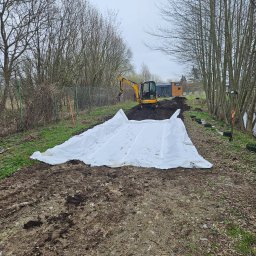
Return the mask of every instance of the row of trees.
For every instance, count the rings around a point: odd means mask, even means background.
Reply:
[[[243,130],[243,116],[246,111],[248,114],[248,119],[247,130],[251,132],[256,120],[253,121],[253,116],[256,109],[256,2],[252,0],[168,0],[166,4],[161,10],[164,20],[168,23],[167,28],[160,29],[158,35],[162,40],[162,44],[159,49],[170,55],[175,55],[182,61],[191,63],[199,70],[206,94],[207,102],[210,113],[226,122],[230,122],[231,112],[236,110],[236,121]]]
[[[130,80],[140,84],[141,83],[143,82],[152,80],[156,82],[161,82],[162,79],[157,75],[152,73],[147,65],[148,64],[142,63],[140,72],[135,72],[134,70],[130,70],[127,74],[127,78],[130,79]]]
[[[38,91],[43,92],[42,87],[51,86],[57,88],[64,86],[107,87],[116,83],[116,77],[121,73],[131,69],[130,59],[131,57],[131,52],[125,44],[121,36],[115,21],[115,15],[111,15],[104,17],[93,7],[85,0],[62,0],[58,1],[54,0],[0,0],[0,22],[1,26],[0,37],[0,113],[1,114],[5,111],[8,100],[17,99],[17,87],[20,83],[25,85],[27,98],[23,103],[27,106],[31,105],[32,97]],[[48,93],[50,90],[44,90]]]

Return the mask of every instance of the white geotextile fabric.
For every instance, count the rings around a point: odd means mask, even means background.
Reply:
[[[162,120],[144,120],[142,121],[128,120],[123,110],[119,110],[113,118],[79,135],[73,137],[62,144],[49,149],[43,153],[36,152],[30,157],[52,165],[64,163],[70,160],[79,160],[92,166],[101,166],[118,167],[128,165],[142,167],[153,167],[161,169],[165,169],[181,167],[186,168],[211,168],[212,164],[199,155],[196,149],[189,138],[182,120],[178,116],[181,110],[177,110],[170,119]]]

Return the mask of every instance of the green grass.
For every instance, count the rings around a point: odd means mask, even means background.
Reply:
[[[228,150],[230,157],[232,154],[232,157],[236,156],[240,160],[244,161],[239,161],[238,168],[240,170],[247,170],[250,165],[250,172],[256,172],[256,162],[255,153],[250,151],[245,148],[247,144],[256,144],[256,138],[249,134],[235,128],[233,132],[233,139],[230,143],[228,137],[221,136],[216,130],[216,129],[221,132],[227,131],[231,131],[231,126],[223,122],[218,120],[210,115],[206,110],[206,106],[202,106],[203,111],[195,111],[195,107],[191,104],[191,100],[187,100],[187,104],[193,107],[191,110],[184,113],[187,119],[192,115],[197,116],[195,117],[206,121],[206,123],[209,123],[215,127],[213,128],[204,128],[206,133],[210,136],[214,133],[217,137],[218,135],[221,140],[225,141],[225,145],[228,146]],[[223,144],[219,145],[219,151],[223,150]],[[218,147],[216,144],[215,147]],[[196,123],[195,121],[195,125],[197,125]]]
[[[203,110],[206,110],[206,97],[205,93],[202,93],[198,95],[192,95],[194,94],[188,95],[185,96],[187,100],[187,103],[194,109],[199,108]],[[198,97],[199,99],[199,100],[197,99]]]
[[[206,96],[204,92],[201,92],[201,93],[197,95],[191,94],[184,96],[188,99],[187,100],[191,101],[197,99],[195,98],[206,99]]]
[[[234,149],[238,151],[246,148],[246,144],[251,143],[256,143],[256,138],[249,134],[243,132],[237,129],[234,129],[233,136],[233,141],[229,143]],[[211,124],[217,128],[218,130],[222,132],[231,130],[231,126],[226,124],[222,121],[220,121],[210,116],[210,114],[204,111],[203,112],[191,111],[190,111],[186,113],[188,116],[193,115],[197,116],[195,117],[206,121],[206,122]],[[211,128],[207,128],[205,129],[209,130],[213,132],[216,132],[216,130]],[[225,140],[229,139],[225,137],[221,137]]]
[[[216,119],[211,116],[210,115],[208,112],[204,111],[201,112],[193,110],[188,112],[189,115],[195,115],[197,119],[198,118],[205,120],[208,123],[210,123],[218,128],[223,130],[224,129],[228,130],[230,129],[230,125],[225,124],[223,121],[220,121]]]
[[[243,164],[246,163],[250,166],[250,172],[256,172],[256,154],[246,149],[246,144],[251,143],[256,144],[256,138],[248,134],[236,129],[234,129],[233,135],[233,139],[230,143],[228,137],[224,137],[217,133],[216,128],[220,131],[222,132],[226,131],[230,131],[230,126],[221,121],[219,121],[213,118],[206,112],[187,111],[189,112],[185,112],[185,116],[190,119],[190,115],[194,115],[198,118],[202,119],[214,126],[215,128],[204,128],[206,133],[209,133],[209,137],[213,133],[217,135],[222,140],[227,142],[228,150],[229,154],[235,156],[240,160],[238,165],[238,170],[242,171],[243,170],[247,170],[249,167]],[[223,144],[219,144],[219,149],[221,152],[223,149]],[[215,147],[218,147],[216,144]],[[196,126],[196,121],[195,124]]]
[[[75,127],[73,127],[71,119],[63,120],[59,122],[35,129],[20,133],[17,133],[6,137],[0,138],[0,148],[7,149],[4,153],[0,155],[0,180],[19,170],[21,168],[33,165],[35,162],[29,158],[32,153],[36,151],[40,151],[42,152],[49,148],[62,143],[75,134],[79,133],[103,121],[107,117],[115,114],[118,109],[128,110],[138,103],[133,102],[127,102],[119,104],[101,107],[96,107],[78,116]]]
[[[237,226],[233,224],[229,224],[228,228],[227,229],[227,235],[235,240],[235,249],[240,253],[244,255],[256,255],[256,235],[244,230]]]

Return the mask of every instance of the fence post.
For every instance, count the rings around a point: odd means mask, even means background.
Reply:
[[[54,116],[56,122],[58,119],[58,106],[57,101],[55,95],[53,95],[53,102],[54,102],[53,106],[54,110],[53,109],[54,112]]]
[[[79,112],[78,105],[78,99],[77,86],[75,88],[75,96],[76,110],[76,114],[78,117]]]
[[[75,127],[75,121],[73,112],[71,102],[69,94],[68,97],[68,104],[69,102],[70,111],[72,118],[73,127]]]

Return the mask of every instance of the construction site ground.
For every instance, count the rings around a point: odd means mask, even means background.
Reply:
[[[229,142],[216,133],[208,130],[190,119],[186,111],[182,116],[191,139],[201,155],[215,166],[211,169],[178,169],[162,170],[134,167],[130,166],[112,169],[107,167],[91,167],[77,161],[71,161],[65,164],[53,166],[41,163],[21,170],[0,182],[0,255],[45,255],[49,256],[56,255],[123,255],[150,255],[154,256],[167,255],[231,255],[256,255],[256,195],[255,191],[256,175],[253,170],[256,161],[247,161],[246,154],[251,154],[244,149],[238,154],[230,148]],[[178,109],[189,110],[183,98],[177,98],[171,101],[163,101],[157,109],[146,108],[140,111],[137,107],[127,112],[128,118],[137,120],[148,119],[167,119]]]

